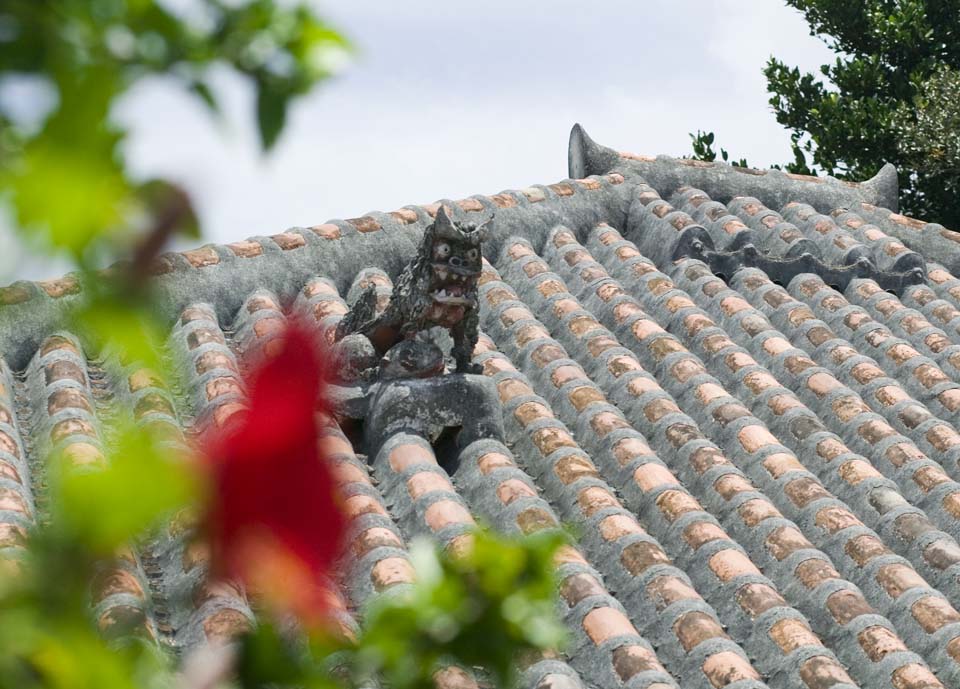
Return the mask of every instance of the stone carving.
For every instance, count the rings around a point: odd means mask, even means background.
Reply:
[[[338,325],[335,338],[340,342],[355,334],[367,337],[378,355],[385,357],[379,368],[381,377],[402,378],[425,377],[443,372],[443,360],[434,343],[412,341],[419,333],[438,327],[448,330],[453,340],[451,354],[456,361],[456,373],[480,373],[479,367],[470,362],[478,337],[478,281],[482,266],[481,244],[490,218],[480,226],[452,221],[441,206],[434,223],[427,227],[418,253],[397,278],[390,303],[378,316],[376,286],[370,285]],[[402,342],[404,346],[395,352],[390,351]]]

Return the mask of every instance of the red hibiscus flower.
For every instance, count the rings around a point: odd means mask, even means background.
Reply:
[[[321,452],[316,414],[325,411],[323,350],[306,325],[295,322],[288,325],[273,355],[259,362],[249,376],[249,410],[236,414],[222,433],[205,438],[204,447],[210,471],[210,491],[206,525],[211,547],[213,575],[239,579],[271,605],[296,614],[308,625],[323,621],[332,599],[324,580],[341,551],[346,524],[330,467]]]

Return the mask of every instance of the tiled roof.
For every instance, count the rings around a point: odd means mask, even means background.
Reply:
[[[596,144],[576,127],[570,142],[570,179],[554,184],[380,213],[162,257],[154,267],[161,308],[171,324],[169,347],[186,362],[182,388],[167,391],[150,372],[90,353],[58,320],[80,288],[74,278],[14,285],[0,292],[0,341],[5,357],[0,379],[0,548],[19,549],[43,509],[43,476],[37,458],[57,446],[76,464],[101,463],[108,406],[115,402],[138,423],[161,425],[178,444],[206,425],[220,425],[245,403],[243,360],[270,347],[289,314],[305,315],[328,337],[366,284],[375,284],[384,309],[396,276],[442,204],[461,219],[496,213],[480,286],[482,334],[474,358],[502,405],[503,435],[475,433],[457,446],[435,443],[406,427],[373,446],[331,422],[326,429],[351,521],[351,547],[335,590],[343,628],[353,628],[364,600],[414,580],[406,544],[424,534],[455,550],[478,519],[504,532],[525,533],[574,523],[579,541],[558,555],[559,609],[573,636],[565,655],[525,659],[523,681],[529,687],[916,689],[960,686],[960,283],[956,233],[896,214],[896,175],[888,169],[864,185],[700,162],[619,154]],[[203,583],[205,556],[175,523],[161,539],[120,557],[96,585],[95,613],[102,629],[138,624],[159,643],[184,651],[245,629],[255,614],[241,589]],[[437,680],[445,688],[475,684],[469,670],[448,668]]]

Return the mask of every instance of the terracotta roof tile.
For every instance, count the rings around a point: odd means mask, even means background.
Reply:
[[[767,678],[810,689],[873,687],[901,689],[960,685],[960,432],[960,280],[929,257],[960,263],[931,238],[948,230],[886,210],[880,187],[659,157],[623,156],[598,146],[575,129],[569,180],[443,203],[455,217],[479,218],[496,209],[480,290],[482,338],[473,354],[502,409],[506,438],[476,438],[452,450],[407,429],[369,447],[328,420],[324,427],[351,522],[351,550],[332,589],[343,633],[357,628],[352,612],[378,592],[413,582],[405,544],[419,534],[436,539],[453,553],[469,546],[475,518],[506,532],[529,533],[572,521],[582,536],[557,558],[561,616],[572,632],[576,652],[523,661],[524,686],[561,689],[602,686],[763,688]],[[304,316],[332,343],[336,326],[364,289],[374,289],[380,311],[388,305],[397,272],[440,204],[428,204],[165,256],[156,277],[173,350],[184,359],[184,389],[167,390],[151,372],[93,356],[55,321],[55,302],[74,300],[81,285],[72,278],[3,289],[0,308],[33,324],[19,330],[0,320],[0,342],[8,360],[0,367],[0,551],[21,549],[37,514],[35,456],[56,448],[78,467],[102,463],[106,404],[118,403],[139,423],[167,429],[174,444],[208,425],[221,426],[246,405],[239,355],[269,354],[288,315]],[[171,582],[197,581],[207,554],[189,544],[189,523],[135,555],[109,564],[95,586],[96,621],[106,634],[136,632],[181,649],[221,641],[252,624],[253,614],[241,590],[193,585],[183,605],[167,596]],[[735,263],[715,275],[707,251],[755,257],[769,272]],[[438,687],[477,687],[473,674],[451,666],[437,674]],[[820,258],[820,275],[782,268],[805,252]],[[911,271],[916,283],[893,294],[882,280]],[[857,265],[874,277],[834,283],[837,273]]]

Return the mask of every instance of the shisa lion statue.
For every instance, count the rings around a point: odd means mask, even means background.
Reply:
[[[378,315],[377,287],[370,284],[338,325],[336,333],[339,383],[331,386],[336,414],[342,419],[361,420],[368,455],[375,458],[385,442],[397,432],[414,433],[435,443],[446,429],[456,429],[456,443],[463,448],[480,439],[504,440],[502,410],[494,381],[482,375],[482,367],[470,361],[479,336],[479,280],[482,269],[482,244],[490,219],[479,226],[453,221],[441,206],[433,223],[426,228],[418,252],[397,278],[389,305]],[[453,339],[451,353],[458,375],[444,375],[447,360],[437,340],[445,340],[445,332]]]
[[[448,331],[454,343],[451,352],[458,373],[481,373],[481,366],[471,363],[472,354],[478,340],[479,319],[478,282],[482,268],[482,243],[490,219],[479,226],[452,221],[441,205],[434,223],[427,227],[417,254],[397,278],[390,302],[382,314],[377,315],[377,294],[375,285],[369,285],[337,327],[336,341],[357,333],[367,337],[378,355],[384,357],[380,367],[380,377],[425,377],[444,372],[443,354],[434,345],[422,346],[413,339],[420,333],[438,326]]]

